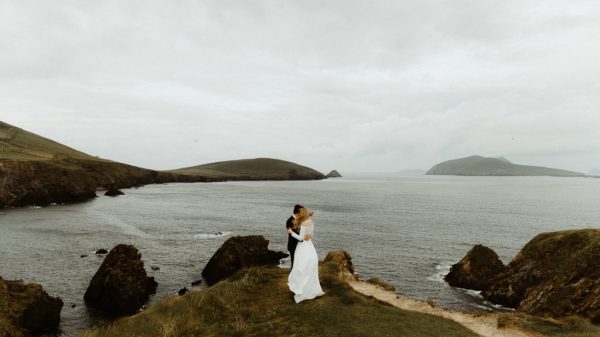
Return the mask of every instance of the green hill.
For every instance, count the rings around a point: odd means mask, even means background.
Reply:
[[[585,175],[577,172],[543,167],[522,165],[514,164],[504,158],[493,158],[478,156],[471,156],[464,158],[456,159],[443,162],[432,167],[426,174],[429,175],[450,175],[473,176],[548,176],[571,177],[581,177]]]
[[[215,179],[205,177],[155,171],[94,157],[51,140],[5,123],[0,122],[0,208],[84,201],[96,197],[97,188],[125,188],[155,183],[198,181],[214,181]]]
[[[37,135],[22,129],[13,126],[0,121],[0,159],[6,159],[26,161],[31,160],[47,160],[63,158],[67,157],[74,158],[94,160],[99,160],[99,159],[86,154],[51,140]]]
[[[194,175],[200,175],[214,178],[232,180],[317,180],[326,178],[323,174],[311,168],[287,161],[267,158],[258,158],[254,159],[249,159],[225,161],[184,168],[173,170],[171,172]]]

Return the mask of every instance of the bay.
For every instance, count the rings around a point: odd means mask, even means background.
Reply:
[[[481,243],[495,250],[506,264],[535,234],[557,230],[600,227],[600,179],[537,177],[455,177],[451,176],[373,177],[356,177],[320,181],[242,182],[151,185],[123,191],[127,194],[116,198],[102,196],[87,203],[39,208],[8,209],[0,211],[0,276],[6,279],[21,279],[42,284],[49,294],[61,297],[65,302],[61,326],[63,336],[74,336],[95,322],[83,303],[83,295],[91,278],[103,260],[93,254],[96,249],[113,247],[119,243],[131,243],[140,249],[149,274],[160,284],[152,302],[174,295],[181,288],[200,278],[200,272],[211,256],[226,239],[233,235],[262,235],[270,240],[270,249],[286,251],[287,237],[284,224],[296,202],[315,210],[316,233],[314,243],[322,259],[328,251],[342,249],[349,251],[362,278],[378,277],[394,285],[399,292],[413,298],[435,301],[439,306],[449,308],[497,310],[473,293],[449,287],[442,280],[443,274],[475,244]],[[160,271],[150,271],[150,265],[160,266]]]

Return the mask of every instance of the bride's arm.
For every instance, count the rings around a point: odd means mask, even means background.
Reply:
[[[300,234],[297,234],[293,231],[290,233],[292,237],[293,237],[299,241],[304,241],[304,228],[301,227],[300,232]]]

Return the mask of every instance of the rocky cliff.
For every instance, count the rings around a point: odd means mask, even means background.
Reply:
[[[49,296],[44,290],[41,285],[33,283],[27,284],[20,280],[12,281],[0,279],[0,336],[17,337],[29,336],[29,334],[46,333],[52,332],[56,330],[60,321],[60,315],[63,305],[63,300]]]
[[[114,162],[73,158],[63,158],[59,160],[33,160],[29,161],[0,159],[0,207],[15,207],[31,205],[47,205],[53,203],[64,203],[85,201],[95,197],[97,188],[128,188],[148,184],[174,182],[198,182],[215,181],[215,179],[198,176],[194,176],[154,171]]]
[[[482,296],[494,303],[514,308],[524,313],[557,317],[572,315],[579,315],[589,318],[596,324],[600,324],[600,229],[583,229],[539,234],[529,242],[522,249],[505,268],[490,279],[484,279],[480,282],[487,284],[483,289]],[[479,273],[483,278],[487,277],[485,273]]]

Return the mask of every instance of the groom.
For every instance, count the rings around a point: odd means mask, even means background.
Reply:
[[[293,269],[294,258],[294,254],[298,243],[298,240],[291,236],[291,234],[288,234],[288,241],[287,248],[290,253],[291,261],[291,265]],[[294,207],[292,216],[286,221],[286,227],[287,229],[291,229],[293,230],[298,234],[300,233],[299,232],[294,230],[294,226],[293,227],[293,222],[296,218],[296,216],[304,206],[297,204]]]

